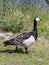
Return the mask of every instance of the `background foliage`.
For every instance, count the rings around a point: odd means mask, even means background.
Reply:
[[[0,0],[0,32],[3,31],[4,32],[5,31],[10,32],[8,31],[16,33],[17,32],[29,31],[33,29],[33,19],[37,16],[39,16],[42,20],[39,24],[38,22],[38,27],[39,35],[40,35],[42,36],[37,38],[39,39],[34,43],[36,44],[34,44],[29,47],[28,48],[29,53],[27,54],[26,55],[24,47],[20,46],[18,47],[18,51],[16,54],[15,50],[15,46],[9,46],[5,47],[3,44],[4,40],[4,38],[0,36],[0,65],[49,65],[49,39],[46,37],[49,37],[49,6],[46,1],[47,0]]]
[[[33,29],[33,19],[37,16],[39,16],[42,20],[42,21],[39,25],[38,23],[38,28],[39,32],[41,35],[45,35],[48,36],[49,34],[49,30],[48,32],[49,28],[49,21],[48,23],[49,19],[49,14],[48,16],[49,12],[49,6],[46,1],[47,0],[1,0],[3,1],[0,0],[1,2],[0,3],[3,2],[2,5],[2,9],[3,7],[2,15],[0,12],[0,23],[1,21],[0,26],[0,30],[5,31],[19,32],[22,31],[29,31]],[[1,8],[0,7],[0,9],[1,9]]]

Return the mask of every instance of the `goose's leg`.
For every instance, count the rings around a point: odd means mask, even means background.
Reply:
[[[18,48],[16,45],[15,53],[16,51],[17,53]]]
[[[26,53],[28,53],[27,48],[28,47],[25,47]]]

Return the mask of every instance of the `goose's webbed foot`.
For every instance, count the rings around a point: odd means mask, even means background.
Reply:
[[[28,54],[27,46],[26,48],[25,46],[26,54]]]

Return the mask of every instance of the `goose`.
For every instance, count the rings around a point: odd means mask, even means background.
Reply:
[[[15,51],[19,50],[18,49],[18,47],[17,49],[18,45],[20,45],[24,46],[26,53],[28,52],[27,48],[28,50],[28,46],[32,45],[37,39],[38,35],[37,25],[38,21],[39,23],[41,19],[39,18],[41,17],[35,17],[34,20],[33,26],[34,26],[33,30],[30,32],[25,32],[18,35],[16,37],[6,41],[4,41],[4,46],[11,45],[16,45],[16,50]]]

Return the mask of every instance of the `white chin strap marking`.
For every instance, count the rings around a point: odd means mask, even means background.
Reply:
[[[40,18],[38,17],[35,19],[38,23],[40,20]]]

